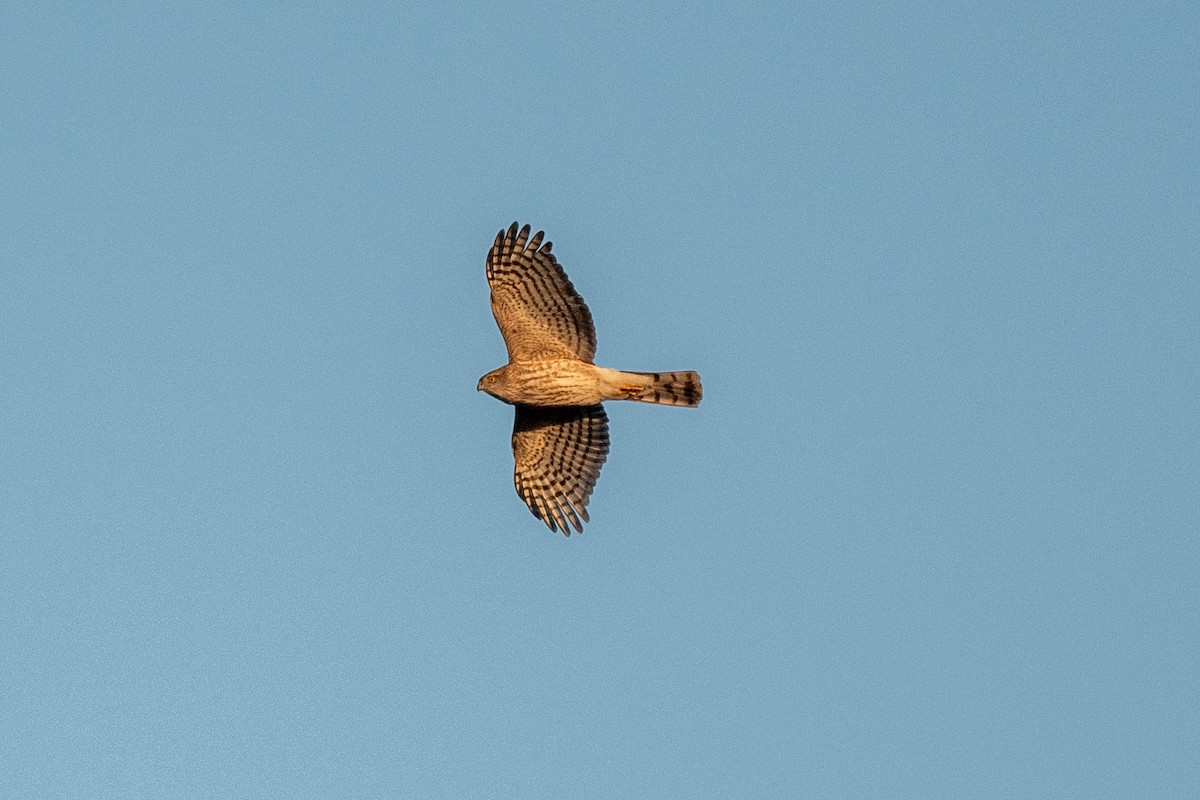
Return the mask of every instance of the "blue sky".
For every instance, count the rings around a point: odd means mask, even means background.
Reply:
[[[0,789],[4,797],[1056,797],[1194,797],[1200,794],[1200,545],[1200,274],[1200,90],[1196,5],[885,3],[402,7],[398,6],[8,4],[0,14]],[[698,369],[706,394],[698,411],[612,403],[612,447],[583,536],[551,535],[512,492],[511,410],[474,388],[506,355],[488,309],[483,260],[495,231],[516,219],[543,229],[597,319],[599,363],[629,369]]]

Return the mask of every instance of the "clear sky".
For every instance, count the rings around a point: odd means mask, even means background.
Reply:
[[[868,3],[629,4],[601,6],[337,4],[5,3],[0,16],[0,795],[6,798],[455,797],[1195,798],[1200,795],[1200,155],[1200,11],[1191,3]],[[512,491],[511,409],[474,389],[478,377],[506,360],[487,302],[483,259],[496,231],[515,219],[543,229],[597,319],[599,363],[632,370],[698,369],[706,394],[699,410],[611,403],[613,446],[582,537],[550,534]]]

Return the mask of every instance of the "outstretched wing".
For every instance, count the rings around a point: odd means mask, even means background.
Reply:
[[[509,229],[498,233],[487,260],[487,276],[491,291],[491,306],[508,350],[510,362],[559,358],[580,359],[591,363],[595,352],[595,331],[590,311],[551,252],[551,242],[543,242],[544,233],[540,230],[529,240],[530,226],[526,225],[519,230],[515,221]]]
[[[560,530],[570,536],[569,522],[581,534],[584,521],[589,521],[586,506],[609,450],[608,420],[601,405],[586,407],[537,407],[517,405],[512,442],[515,460],[514,482],[517,492],[535,516],[545,522],[551,530]]]

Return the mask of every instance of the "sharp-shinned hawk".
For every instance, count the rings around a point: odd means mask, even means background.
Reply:
[[[601,401],[626,400],[691,407],[699,405],[703,393],[698,373],[689,371],[648,373],[619,371],[594,365],[595,333],[591,314],[553,254],[541,230],[530,239],[530,225],[519,228],[516,222],[498,233],[487,259],[487,276],[491,293],[491,306],[508,351],[509,363],[483,376],[476,387],[516,407],[512,445],[515,456],[515,489],[534,515],[554,530],[582,532],[584,522],[589,520],[586,507],[609,450],[608,421]]]

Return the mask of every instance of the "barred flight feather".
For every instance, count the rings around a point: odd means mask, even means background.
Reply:
[[[598,479],[609,450],[608,420],[602,406],[546,408],[518,405],[515,411],[513,445],[515,463],[514,482],[516,490],[533,514],[544,522],[552,530],[559,530],[569,537],[572,526],[580,533],[588,517],[586,506]]]
[[[539,231],[529,240],[530,225],[524,225],[519,232],[515,221],[507,231],[500,230],[488,256],[487,269],[493,312],[509,351],[510,361],[552,357],[575,358],[590,362],[595,355],[595,330],[590,312],[552,253],[550,241],[542,244],[544,233]]]

